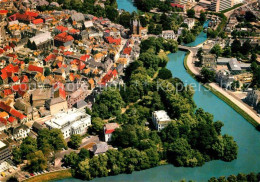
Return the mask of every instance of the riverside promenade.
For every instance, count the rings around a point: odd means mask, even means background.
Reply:
[[[218,85],[215,83],[210,83],[209,86],[216,91],[220,93],[225,97],[231,101],[231,102],[237,106],[242,110],[248,114],[253,120],[259,124],[260,124],[260,117],[257,116],[256,112],[255,112],[245,103],[241,100],[237,98],[230,94]],[[200,75],[200,71],[199,70],[195,65],[195,57],[200,46],[201,45],[199,45],[195,47],[190,47],[179,45],[178,48],[184,50],[189,51],[190,53],[187,58],[187,66],[190,71],[196,76]]]

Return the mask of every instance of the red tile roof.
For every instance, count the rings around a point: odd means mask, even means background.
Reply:
[[[43,23],[43,19],[36,19],[31,22],[34,24],[39,24]]]
[[[91,55],[84,55],[80,57],[81,62],[82,61],[86,61],[90,56]]]
[[[12,123],[17,120],[13,117],[11,115],[8,119],[9,122]]]
[[[5,125],[7,125],[7,120],[1,117],[0,118],[0,122],[4,124]]]
[[[106,129],[105,134],[110,134],[114,132],[116,130],[114,129],[109,129],[111,130],[107,130]]]
[[[23,83],[28,83],[29,81],[28,77],[29,76],[25,75],[21,77],[20,81]]]
[[[18,84],[16,85],[12,85],[12,90],[16,92],[21,91],[27,91],[28,89],[28,85],[26,84]]]
[[[50,53],[44,60],[46,62],[50,61],[52,59],[56,59],[57,56],[54,54]]]
[[[32,65],[29,65],[28,70],[29,71],[34,71],[38,72],[43,73],[43,68],[41,67],[36,66]]]
[[[106,41],[107,39],[108,43],[113,44],[120,45],[121,41],[121,38],[116,39],[110,36],[108,36],[107,38],[106,36]]]
[[[126,54],[130,55],[131,53],[132,48],[130,47],[126,47],[123,51],[124,54]]]
[[[184,5],[172,3],[171,4],[172,7],[182,8],[183,10],[184,6]]]
[[[7,96],[12,94],[12,90],[10,89],[5,89],[4,91],[4,95]]]
[[[54,39],[61,42],[65,42],[64,43],[69,41],[73,41],[75,39],[73,37],[69,35],[65,32],[64,32],[62,33],[61,33],[55,36]]]
[[[8,12],[8,10],[0,10],[0,14],[7,14]]]
[[[13,82],[17,82],[19,79],[19,77],[17,76],[13,76],[15,77],[12,77]]]
[[[64,32],[68,30],[68,28],[61,25],[59,26],[58,26],[55,28],[61,32]]]

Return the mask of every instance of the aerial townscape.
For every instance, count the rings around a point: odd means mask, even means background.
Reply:
[[[29,0],[0,0],[0,181],[14,182],[21,181],[30,182],[53,181],[65,182],[69,181],[78,182],[82,180],[138,182],[145,181],[157,182],[162,181],[256,182],[260,182],[260,0]]]

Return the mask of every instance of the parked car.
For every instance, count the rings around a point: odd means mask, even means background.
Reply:
[[[30,173],[31,176],[36,176],[32,173]]]
[[[29,175],[25,175],[25,178],[29,178],[30,176]]]

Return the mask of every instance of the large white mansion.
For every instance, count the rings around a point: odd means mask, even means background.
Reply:
[[[76,109],[71,109],[66,112],[60,112],[55,115],[54,116],[53,118],[46,122],[45,123],[46,126],[50,129],[51,129],[55,128],[60,129],[63,134],[65,139],[69,137],[74,134],[84,134],[87,130],[88,126],[92,125],[91,124],[91,116],[87,114],[86,114],[84,110]]]

